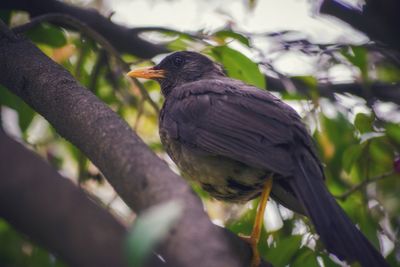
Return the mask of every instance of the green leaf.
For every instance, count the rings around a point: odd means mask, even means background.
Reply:
[[[373,132],[373,124],[374,120],[373,116],[368,115],[364,113],[358,113],[356,116],[354,124],[357,129],[362,134],[368,132]]]
[[[6,222],[0,218],[0,266],[16,266],[39,267],[44,267],[48,266],[57,267],[65,267],[66,265],[61,262],[53,255],[46,250],[37,245],[33,243],[16,230],[10,225]]]
[[[228,38],[232,38],[236,40],[249,47],[250,47],[250,43],[248,38],[243,35],[233,31],[229,30],[222,30],[214,33],[214,36],[224,39],[224,40]]]
[[[238,51],[233,49],[226,46],[213,47],[212,51],[215,58],[222,63],[230,77],[241,80],[247,83],[258,87],[264,89],[266,88],[266,83],[264,75],[260,71],[257,64],[244,55]]]
[[[351,48],[351,52],[347,51],[345,51],[342,53],[352,64],[360,69],[362,76],[363,80],[367,82],[368,76],[368,55],[367,51],[365,47],[358,46],[354,46]]]
[[[281,267],[285,266],[290,263],[293,257],[299,249],[301,244],[302,236],[300,235],[293,235],[281,240],[277,241],[276,245],[277,246],[268,248],[268,250],[266,254],[267,259],[276,267]]]
[[[45,23],[43,23],[32,29],[27,32],[26,35],[34,42],[48,45],[52,47],[61,47],[67,44],[67,40],[64,33],[64,32],[61,28]]]
[[[22,131],[24,132],[28,127],[32,121],[36,113],[35,114],[34,110],[18,97],[17,96],[13,94],[5,88],[1,86],[0,87],[0,105],[3,105],[11,108],[18,112],[19,120],[19,125]]]
[[[250,235],[253,227],[255,218],[256,216],[259,199],[252,200],[249,207],[239,219],[233,220],[227,222],[226,227],[228,229],[234,233],[239,234],[245,234]]]
[[[306,84],[307,86],[311,88],[316,89],[318,84],[318,81],[315,77],[311,76],[292,76],[294,77],[290,77],[295,80],[299,80]]]
[[[386,128],[386,133],[389,138],[393,140],[397,143],[400,144],[400,125],[392,123],[388,123],[385,128]]]
[[[151,254],[153,248],[164,238],[180,217],[183,210],[183,205],[179,202],[175,201],[171,201],[166,203],[158,205],[149,209],[139,216],[136,220],[128,236],[127,244],[126,249],[127,247],[128,258],[130,265],[137,267],[142,266],[145,262],[146,258]]]
[[[319,267],[319,265],[316,257],[317,255],[316,253],[309,248],[307,247],[303,247],[305,248],[301,248],[296,254],[296,257],[294,261],[290,266],[293,267],[305,267],[303,266],[312,267]]]
[[[371,159],[376,163],[369,167],[372,167],[375,169],[380,168],[384,168],[377,172],[379,173],[383,172],[388,169],[387,168],[391,166],[394,155],[393,145],[389,143],[385,137],[379,137],[372,139],[370,142],[370,155]],[[373,174],[371,173],[371,175],[375,175]]]
[[[347,172],[349,173],[354,164],[360,157],[361,156],[364,149],[364,145],[360,145],[356,144],[351,146],[347,149],[345,151],[343,155],[343,169]]]
[[[177,38],[174,40],[168,43],[167,48],[170,50],[187,50],[190,45],[196,42],[193,38],[188,35],[183,34],[179,34]]]
[[[400,70],[397,66],[387,63],[383,63],[385,64],[377,65],[376,67],[376,71],[378,78],[380,81],[389,83],[396,82],[400,82]]]

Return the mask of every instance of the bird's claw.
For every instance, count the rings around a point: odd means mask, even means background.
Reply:
[[[242,240],[246,242],[251,246],[252,252],[252,256],[251,267],[257,267],[259,266],[261,261],[257,245],[258,244],[257,239],[252,236],[250,236],[239,234],[239,236]]]

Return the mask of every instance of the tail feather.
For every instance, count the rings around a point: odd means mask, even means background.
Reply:
[[[318,234],[325,245],[327,250],[336,255],[339,259],[344,260],[350,263],[357,261],[364,267],[382,267],[389,266],[381,255],[366,238],[355,226],[336,202],[325,186],[322,177],[322,173],[318,165],[315,160],[307,150],[300,148],[294,154],[295,171],[296,176],[290,179],[290,184],[297,197],[301,202],[312,221]]]

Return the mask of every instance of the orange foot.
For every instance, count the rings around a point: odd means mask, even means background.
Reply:
[[[251,267],[257,267],[260,265],[261,261],[260,255],[258,249],[258,245],[260,238],[263,221],[265,210],[266,205],[272,188],[273,179],[271,175],[267,180],[264,187],[260,200],[252,232],[250,236],[240,236],[243,240],[249,243],[252,249],[253,256],[252,257]]]

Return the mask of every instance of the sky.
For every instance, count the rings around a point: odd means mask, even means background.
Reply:
[[[268,33],[287,30],[299,31],[301,35],[311,41],[321,43],[344,43],[359,44],[368,41],[365,36],[334,17],[318,15],[318,0],[257,0],[253,9],[249,8],[248,0],[205,0],[201,1],[191,0],[152,0],[148,1],[138,0],[104,0],[105,12],[115,12],[112,17],[112,21],[132,27],[149,26],[158,26],[167,27],[181,31],[194,32],[200,30],[210,32],[232,25],[236,31],[254,34]],[[264,38],[254,38],[252,45],[265,52],[274,60],[273,66],[282,74],[298,76],[303,75],[311,75],[317,71],[318,67],[316,63],[319,59],[296,52],[282,53],[275,55],[273,50],[274,46]],[[332,69],[332,80],[345,81],[352,80],[352,72],[344,66],[338,66]],[[246,50],[240,47],[234,47],[247,55]],[[357,0],[351,0],[352,4],[356,5]]]
[[[304,0],[257,0],[254,10],[248,7],[248,1],[242,0],[206,0],[202,1],[190,0],[152,0],[148,1],[138,0],[119,0],[106,2],[107,6],[114,11],[113,20],[117,22],[133,26],[160,26],[169,27],[183,31],[192,31],[200,29],[213,30],[223,27],[231,20],[237,29],[253,33],[259,33],[283,30],[297,30],[305,33],[315,40],[322,42],[331,42],[338,39],[344,42],[360,42],[365,41],[364,37],[337,20],[326,16],[321,16],[316,13],[318,6],[318,1]]]

